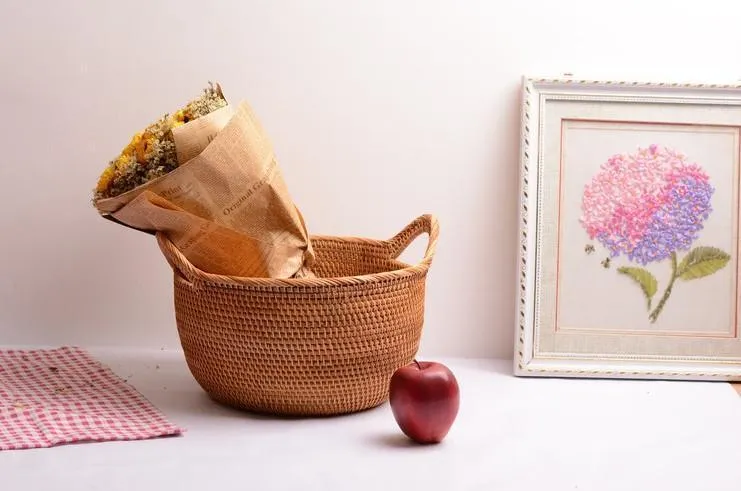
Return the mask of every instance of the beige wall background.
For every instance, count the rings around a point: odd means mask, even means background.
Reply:
[[[229,1],[17,1],[0,1],[0,57],[3,119],[0,134],[0,344],[60,344],[177,347],[169,270],[152,238],[100,220],[88,202],[99,172],[139,128],[196,95],[209,80],[220,81],[230,98],[250,100],[273,140],[286,179],[313,232],[389,237],[420,213],[435,212],[441,221],[440,243],[428,284],[427,321],[422,350],[429,356],[510,356],[513,346],[520,79],[524,73],[653,78],[741,79],[741,4],[708,0],[695,9],[679,8],[673,1],[513,1]],[[418,241],[404,258],[420,258],[424,244]]]

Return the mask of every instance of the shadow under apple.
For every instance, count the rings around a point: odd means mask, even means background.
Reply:
[[[386,448],[401,448],[424,447],[433,447],[437,445],[417,443],[406,436],[402,433],[383,433],[370,436],[370,440],[374,445]]]

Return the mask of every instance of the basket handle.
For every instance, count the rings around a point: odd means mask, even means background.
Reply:
[[[431,264],[437,244],[439,232],[439,227],[437,219],[434,215],[426,214],[418,217],[392,238],[387,241],[392,259],[397,259],[412,242],[423,233],[428,233],[429,239],[424,257],[419,264],[420,266],[429,267]]]
[[[156,232],[156,238],[159,246],[167,261],[175,272],[179,273],[184,279],[193,285],[198,275],[195,270],[193,265],[187,259],[162,232]]]
[[[429,238],[426,250],[423,258],[418,265],[427,268],[431,265],[438,241],[439,229],[437,218],[429,213],[420,216],[409,224],[400,232],[386,242],[391,258],[396,260],[412,242],[423,233],[427,233]],[[172,269],[194,286],[197,284],[198,272],[190,262],[162,232],[156,232],[156,238],[160,249]]]

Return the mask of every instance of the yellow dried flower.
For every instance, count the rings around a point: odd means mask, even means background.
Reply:
[[[131,140],[115,159],[111,161],[101,174],[94,192],[94,200],[116,196],[135,188],[151,180],[166,174],[175,169],[178,165],[174,141],[172,135],[172,129],[224,107],[227,103],[219,86],[210,85],[200,97],[192,101],[171,115],[165,115],[133,136]]]
[[[114,166],[109,166],[104,170],[99,179],[96,189],[96,193],[104,193],[109,187],[115,175],[115,170]]]
[[[134,153],[141,140],[142,134],[138,133],[134,135],[129,143],[121,152],[119,156],[108,165],[99,178],[96,188],[96,194],[102,194],[109,188],[115,176],[123,171],[130,163],[131,157]]]

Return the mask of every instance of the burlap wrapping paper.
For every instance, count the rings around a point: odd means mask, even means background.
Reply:
[[[236,107],[227,106],[173,130],[178,159],[186,162],[169,173],[118,196],[97,200],[94,205],[102,215],[124,225],[150,233],[163,232],[195,267],[210,273],[235,276],[284,278],[313,276],[310,269],[314,259],[310,238],[301,213],[292,201],[269,139],[251,107],[244,101]]]

